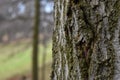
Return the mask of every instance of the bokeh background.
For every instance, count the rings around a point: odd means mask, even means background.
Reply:
[[[34,0],[0,0],[0,80],[31,80],[32,74],[32,44],[34,20],[34,15],[35,11],[34,4]],[[53,0],[40,0],[40,17],[39,36],[39,78],[40,80],[44,79],[45,80],[50,80],[50,76],[52,59],[52,39],[53,21],[54,23],[53,14],[53,8],[54,4]]]

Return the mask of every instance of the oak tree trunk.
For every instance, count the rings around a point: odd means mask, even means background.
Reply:
[[[53,33],[53,67],[51,79],[54,80],[120,80],[120,29],[120,0],[55,0],[55,10],[54,14],[55,20],[55,25]]]

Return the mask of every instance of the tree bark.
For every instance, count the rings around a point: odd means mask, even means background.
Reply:
[[[55,4],[54,9],[55,7],[54,17],[55,21],[55,25],[53,33],[53,63],[52,67],[53,67],[51,78],[53,80],[120,80],[120,29],[120,0],[54,0]]]

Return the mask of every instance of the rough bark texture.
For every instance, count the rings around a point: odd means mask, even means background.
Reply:
[[[120,0],[55,0],[55,25],[53,35],[53,69],[51,79],[54,80],[120,80],[120,66],[119,68],[120,62]]]

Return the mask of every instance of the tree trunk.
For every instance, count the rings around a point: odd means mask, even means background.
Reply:
[[[120,29],[120,0],[55,0],[55,15],[54,13],[55,19],[55,25],[53,35],[53,66],[52,64],[53,69],[51,77],[52,80],[120,80]]]
[[[33,39],[33,47],[32,60],[32,80],[38,80],[38,49],[39,37],[38,39],[39,33],[39,26],[40,20],[39,22],[40,16],[40,1],[39,0],[35,0],[35,5],[34,3],[35,8],[35,12],[34,21],[34,25],[33,32],[34,30]]]

